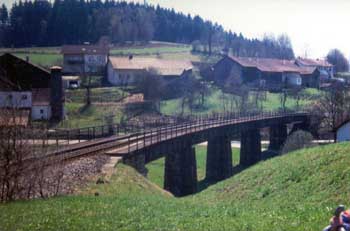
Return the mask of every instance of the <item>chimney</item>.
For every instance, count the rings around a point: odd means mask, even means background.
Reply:
[[[64,102],[65,100],[64,91],[62,79],[62,68],[58,66],[54,66],[52,67],[51,67],[50,88],[50,97],[51,115],[51,119],[55,121],[59,121],[64,119]]]

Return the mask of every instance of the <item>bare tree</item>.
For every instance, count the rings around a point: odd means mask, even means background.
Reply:
[[[315,116],[320,118],[321,123],[320,125],[320,129],[325,129],[331,132],[335,131],[336,127],[343,121],[349,117],[350,101],[350,96],[348,91],[344,87],[340,86],[334,86],[326,91],[315,105],[313,106],[312,111]],[[334,133],[334,143],[336,140],[336,134]]]
[[[63,173],[60,165],[61,161],[57,161],[48,168],[44,156],[48,150],[47,142],[43,142],[46,138],[46,131],[42,128],[28,126],[28,121],[29,111],[16,108],[1,109],[0,128],[0,201],[9,201],[17,199],[27,199],[35,197],[47,197],[55,194],[59,192]]]
[[[164,80],[157,74],[156,70],[152,69],[151,69],[147,71],[147,72],[143,77],[141,81],[138,83],[140,91],[144,94],[144,99],[149,100],[155,105],[156,109],[156,110],[160,111],[161,109],[161,100],[164,94],[165,84]]]

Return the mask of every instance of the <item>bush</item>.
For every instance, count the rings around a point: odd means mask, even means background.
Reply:
[[[287,139],[282,149],[282,154],[288,153],[296,150],[301,149],[317,146],[317,144],[313,143],[313,137],[311,133],[299,130],[300,131],[293,132]]]

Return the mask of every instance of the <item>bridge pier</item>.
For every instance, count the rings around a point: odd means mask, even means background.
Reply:
[[[278,125],[270,127],[270,141],[269,148],[267,149],[275,151],[279,153],[280,152],[282,147],[286,140],[288,135],[287,130],[287,125],[281,124],[283,125]]]
[[[145,154],[136,154],[138,155],[133,155],[129,157],[123,159],[124,164],[128,165],[134,168],[135,169],[141,174],[146,177],[147,177],[148,170],[147,169],[145,166]]]
[[[164,185],[164,189],[170,192],[177,197],[189,195],[195,193],[197,190],[197,170],[196,161],[195,150],[196,149],[189,145],[181,151],[174,153],[170,153],[166,155],[165,162]]]
[[[232,156],[231,140],[227,137],[223,136],[218,136],[208,140],[207,152],[206,171],[206,178],[208,181],[215,182],[225,179],[233,175]]]
[[[246,166],[250,166],[260,161],[261,159],[261,141],[260,130],[258,129],[252,129],[254,130],[242,131],[241,134],[241,139],[240,160],[240,165]]]

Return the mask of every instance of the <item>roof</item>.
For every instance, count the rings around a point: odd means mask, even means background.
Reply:
[[[35,106],[45,106],[50,105],[50,89],[46,88],[44,89],[33,89],[32,92],[32,105]]]
[[[314,67],[301,67],[295,64],[295,61],[293,60],[274,59],[270,58],[260,58],[244,57],[228,56],[230,59],[236,62],[242,66],[242,67],[255,68],[263,72],[269,72],[278,73],[291,72],[298,73],[302,75],[306,75],[311,74],[317,69]]]
[[[0,109],[0,127],[3,126],[9,127],[10,126],[27,126],[28,124],[30,112],[30,110],[26,109]]]
[[[29,90],[32,88],[45,88],[49,87],[51,77],[50,72],[43,68],[31,63],[24,60],[10,53],[6,53],[0,56],[0,71],[1,69],[0,78],[0,90]]]
[[[63,80],[80,80],[80,77],[78,76],[62,76]]]
[[[324,67],[331,67],[334,66],[327,61],[328,60],[320,59],[314,59],[300,58],[300,57],[296,60],[300,65],[307,66]]]
[[[193,69],[193,65],[190,61],[176,60],[170,60],[155,58],[151,58],[135,57],[131,58],[127,57],[110,57],[109,60],[113,68],[119,70],[140,70],[138,71],[146,70],[155,69],[159,75],[167,76],[174,75],[181,75],[185,71]]]
[[[72,54],[70,55],[77,54],[98,54],[107,55],[109,52],[109,48],[105,46],[87,45],[64,45],[63,47],[62,45],[61,52],[63,54]]]

